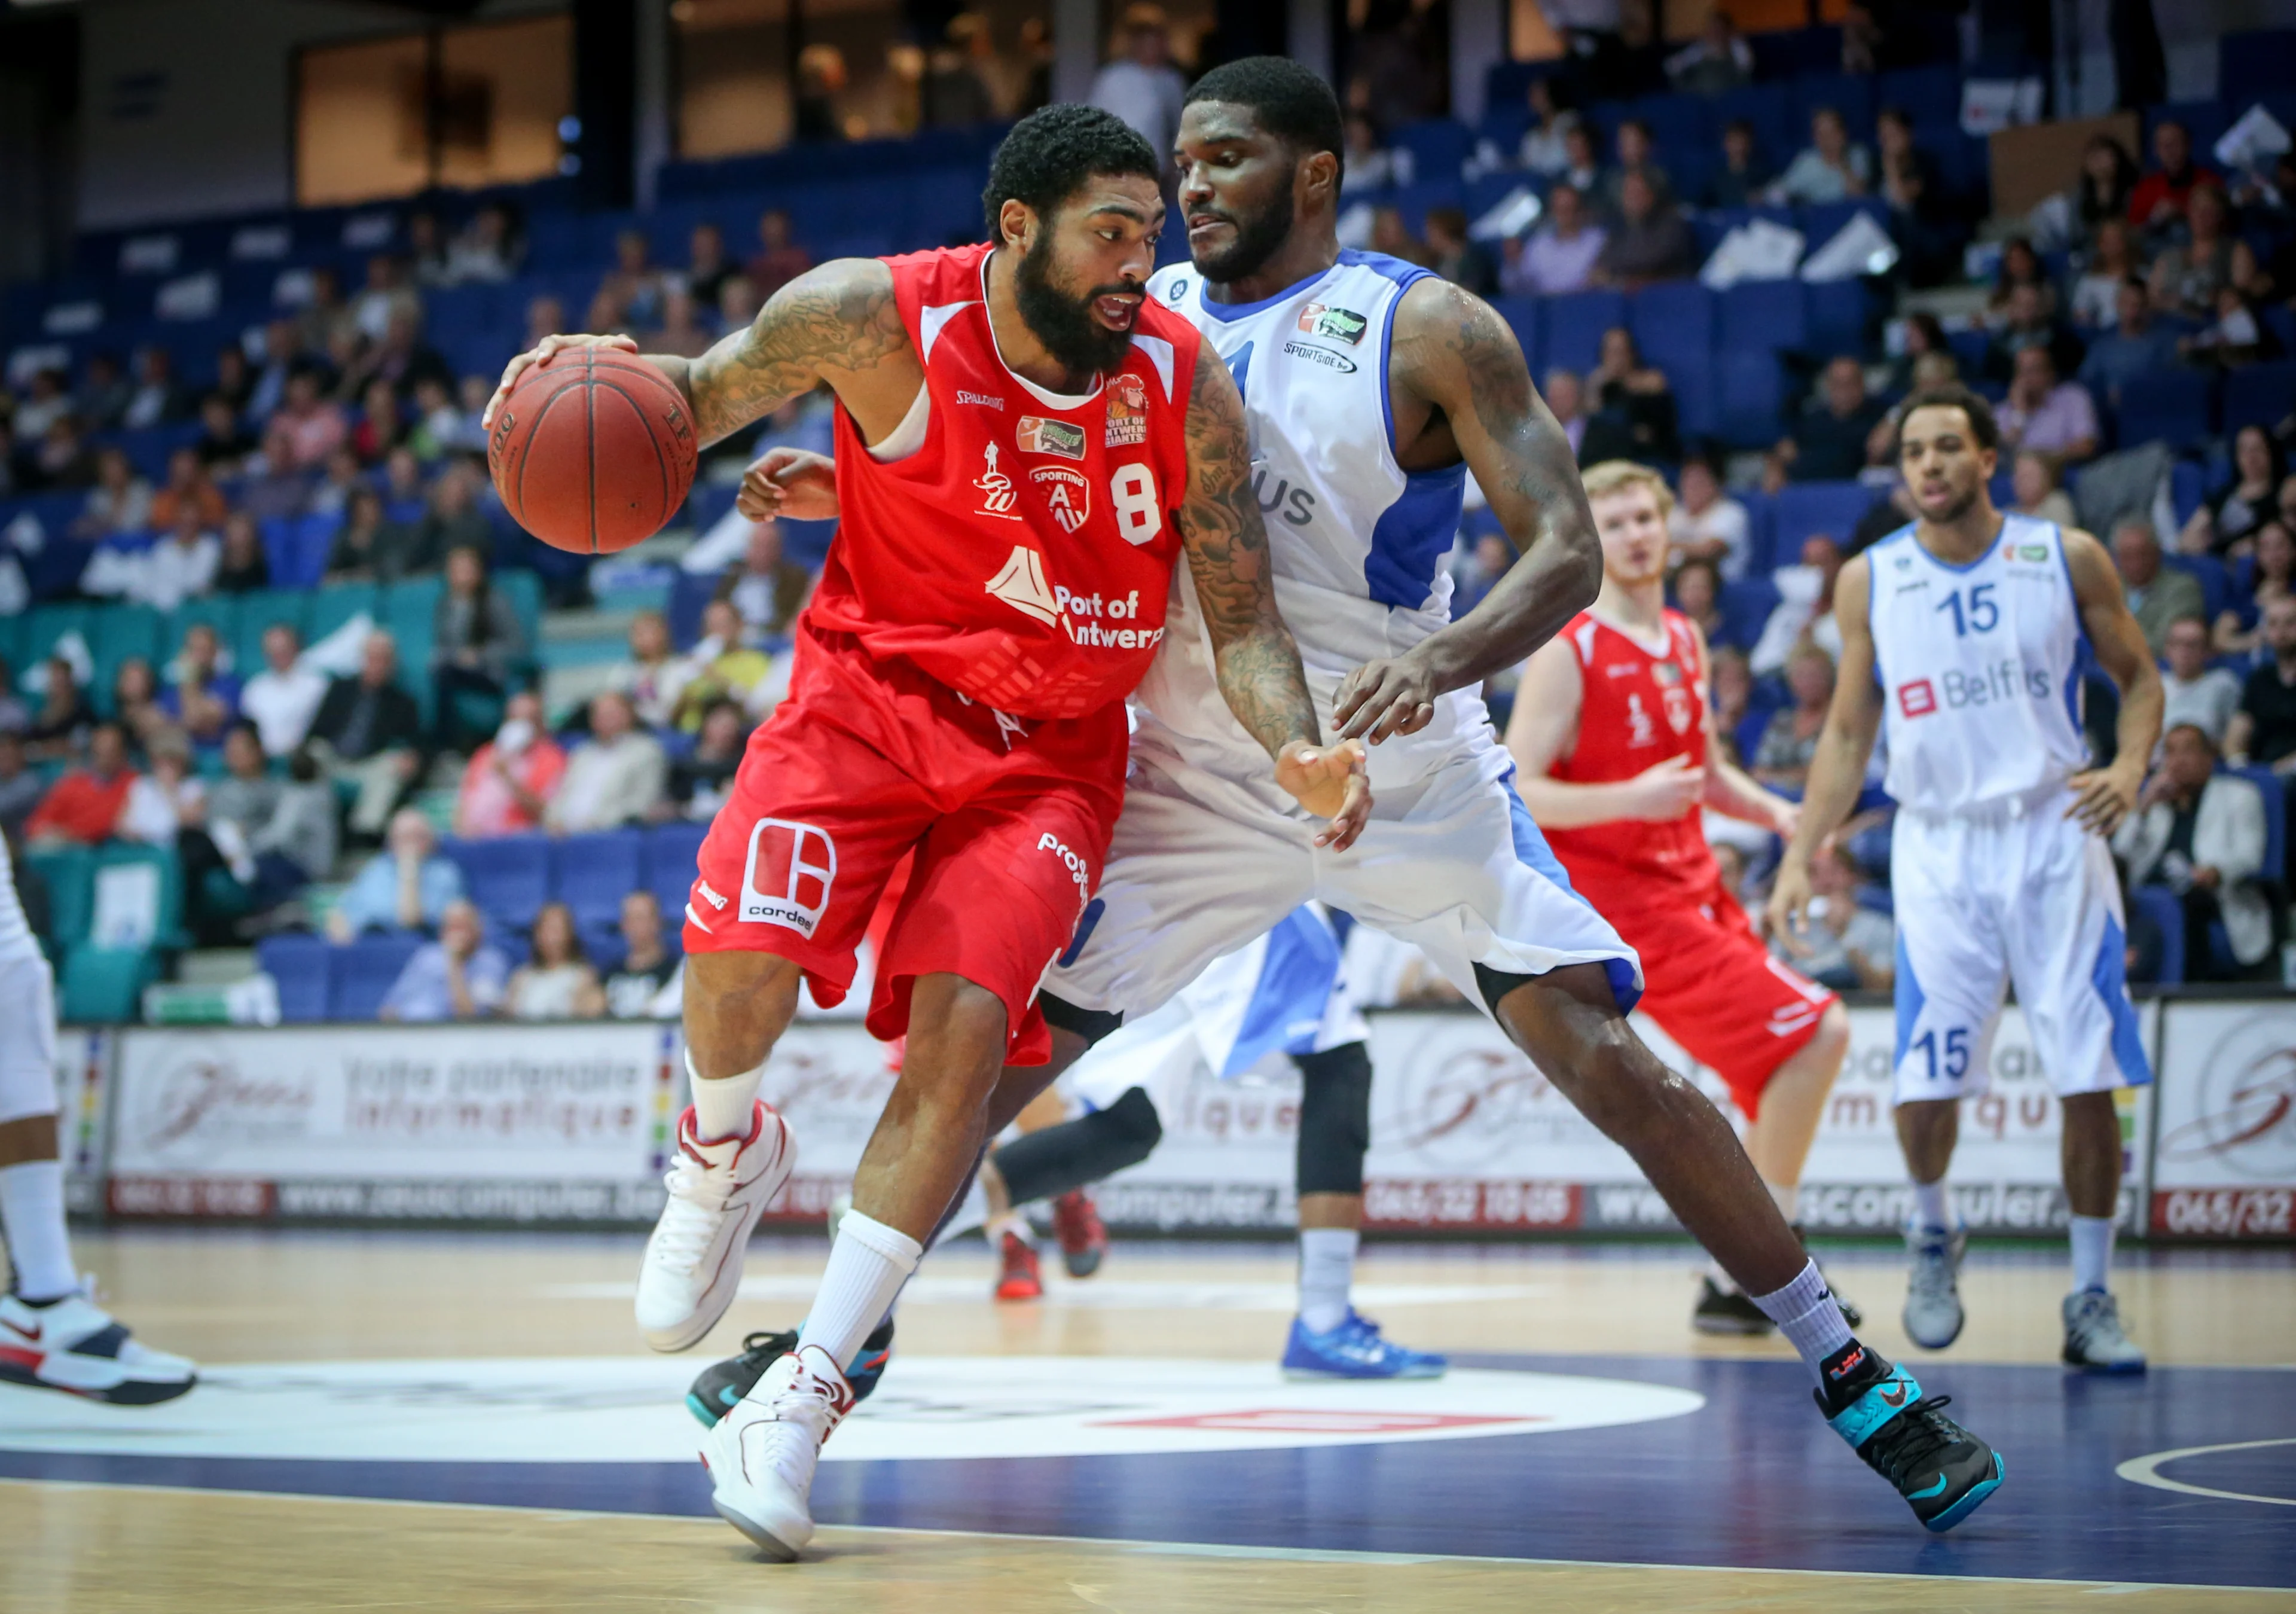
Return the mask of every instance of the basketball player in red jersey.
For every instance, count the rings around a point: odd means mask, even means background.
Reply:
[[[882,1039],[907,1035],[903,1070],[861,1160],[822,1284],[798,1342],[707,1438],[717,1509],[772,1557],[791,1560],[812,1535],[808,1493],[820,1446],[853,1403],[846,1374],[1003,1117],[988,1114],[1002,1065],[1047,1058],[1036,988],[1093,894],[1122,798],[1128,737],[1124,703],[1160,641],[1176,559],[1185,551],[1213,641],[1223,698],[1334,848],[1353,840],[1370,808],[1359,743],[1324,746],[1295,645],[1275,607],[1241,400],[1224,365],[1199,362],[1195,328],[1144,299],[1164,216],[1160,155],[1112,116],[1082,106],[1054,106],[1021,120],[996,153],[984,202],[994,244],[822,266],[779,291],[753,324],[695,360],[652,358],[688,397],[703,441],[722,438],[822,381],[838,395],[835,486],[843,525],[800,631],[791,695],[752,737],[731,796],[705,840],[687,910],[685,1028],[695,1098],[639,1282],[639,1323],[656,1348],[684,1349],[714,1324],[734,1294],[748,1233],[794,1159],[786,1124],[756,1099],[766,1056],[792,1016],[801,979],[830,1004],[851,984],[855,951],[895,862],[914,850],[913,870],[880,961],[867,1025]],[[568,348],[626,339],[555,336],[512,363],[504,381]]]
[[[1848,1019],[1836,996],[1771,957],[1723,881],[1700,823],[1702,807],[1792,836],[1797,809],[1730,763],[1716,742],[1708,696],[1709,650],[1699,627],[1663,603],[1670,494],[1656,472],[1616,460],[1588,469],[1583,479],[1603,549],[1605,573],[1595,602],[1527,661],[1506,735],[1522,799],[1579,889],[1642,957],[1647,987],[1639,1006],[1688,1053],[1721,1076],[1747,1119],[1745,1151],[1792,1223],[1802,1167],[1849,1044]],[[1693,1322],[1702,1332],[1765,1333],[1775,1325],[1717,1266],[1706,1278]]]

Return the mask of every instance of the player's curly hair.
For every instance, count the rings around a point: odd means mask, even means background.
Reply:
[[[1111,113],[1084,104],[1062,103],[1045,107],[1017,122],[995,151],[983,198],[984,216],[990,241],[1001,241],[1000,210],[1007,200],[1016,200],[1047,217],[1093,176],[1136,176],[1160,181],[1163,164],[1147,140]]]
[[[1915,410],[1930,407],[1961,409],[1968,422],[1972,438],[1981,450],[1997,450],[2002,438],[1996,415],[1988,401],[1960,381],[1954,381],[1916,389],[1898,405],[1895,416],[1899,427]]]
[[[1259,127],[1286,142],[1302,154],[1329,151],[1344,164],[1344,129],[1339,100],[1329,84],[1311,70],[1289,58],[1262,55],[1238,59],[1210,70],[1188,90],[1183,105],[1215,101],[1250,108]]]

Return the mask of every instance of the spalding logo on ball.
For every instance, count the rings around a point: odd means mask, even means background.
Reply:
[[[527,531],[554,547],[578,553],[606,554],[635,545],[660,529],[683,504],[696,472],[698,442],[687,404],[674,384],[654,365],[619,349],[590,348],[561,351],[545,365],[528,367],[499,406],[488,452],[492,479],[508,512]]]

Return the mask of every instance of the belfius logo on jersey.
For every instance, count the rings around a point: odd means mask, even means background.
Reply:
[[[1367,328],[1366,317],[1352,311],[1310,301],[1303,306],[1297,320],[1297,329],[1300,333],[1342,341],[1351,345],[1358,343]]]
[[[1956,711],[1998,704],[2019,695],[2044,702],[2054,698],[2049,675],[2016,660],[2006,660],[1972,671],[1948,669],[1934,679],[1918,678],[1898,685],[1896,692],[1901,715],[1909,719],[1930,715],[1942,709]]]
[[[1144,384],[1138,377],[1127,373],[1113,377],[1109,384],[1105,445],[1110,449],[1144,444],[1147,431],[1147,399]]]
[[[1040,488],[1048,510],[1065,532],[1073,534],[1083,525],[1089,513],[1089,486],[1082,473],[1062,466],[1040,466],[1030,470],[1029,480]]]
[[[754,825],[746,857],[738,916],[741,922],[769,924],[790,928],[810,939],[825,912],[837,869],[833,839],[817,825],[767,817]]]
[[[1085,453],[1085,432],[1082,427],[1064,421],[1029,415],[1021,418],[1017,424],[1016,441],[1022,453],[1051,455],[1072,460],[1082,460]]]

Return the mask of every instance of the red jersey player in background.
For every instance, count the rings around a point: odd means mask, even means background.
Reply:
[[[734,1295],[749,1233],[794,1162],[787,1125],[757,1099],[766,1058],[795,1011],[801,979],[830,1004],[851,984],[855,953],[894,864],[914,851],[912,872],[880,958],[867,1025],[882,1039],[907,1036],[903,1069],[856,1172],[852,1200],[798,1344],[708,1436],[716,1508],[773,1558],[792,1560],[812,1535],[808,1491],[821,1445],[853,1403],[846,1371],[890,1305],[988,1138],[1010,1120],[989,1102],[1003,1065],[1047,1058],[1037,985],[1092,897],[1122,798],[1128,743],[1125,701],[1160,641],[1176,559],[1185,551],[1228,706],[1268,752],[1281,787],[1329,823],[1323,844],[1351,842],[1370,808],[1359,742],[1324,747],[1296,648],[1275,610],[1240,397],[1224,365],[1199,362],[1196,330],[1144,297],[1164,217],[1160,154],[1108,113],[1054,105],[1019,123],[994,156],[984,204],[993,244],[822,266],[779,291],[753,324],[694,360],[652,358],[689,396],[703,441],[718,439],[823,381],[838,396],[835,479],[842,527],[799,632],[791,694],[752,736],[728,801],[711,824],[686,911],[684,1022],[695,1104],[682,1116],[669,1200],[646,1250],[636,1305],[649,1344],[681,1350],[708,1332]],[[522,368],[576,345],[631,345],[619,338],[553,337],[511,365],[488,420]]]
[[[1721,1076],[1747,1119],[1745,1150],[1790,1223],[1795,1219],[1800,1172],[1849,1044],[1848,1017],[1835,995],[1770,956],[1722,877],[1701,825],[1703,807],[1791,835],[1797,809],[1732,764],[1716,741],[1708,695],[1709,651],[1699,627],[1663,603],[1670,493],[1655,471],[1616,460],[1588,469],[1583,479],[1603,551],[1604,574],[1595,602],[1526,662],[1505,741],[1519,766],[1518,790],[1573,882],[1641,955],[1647,987],[1639,1007],[1689,1053]],[[1716,1267],[1706,1278],[1693,1321],[1702,1332],[1764,1333],[1775,1324]]]

